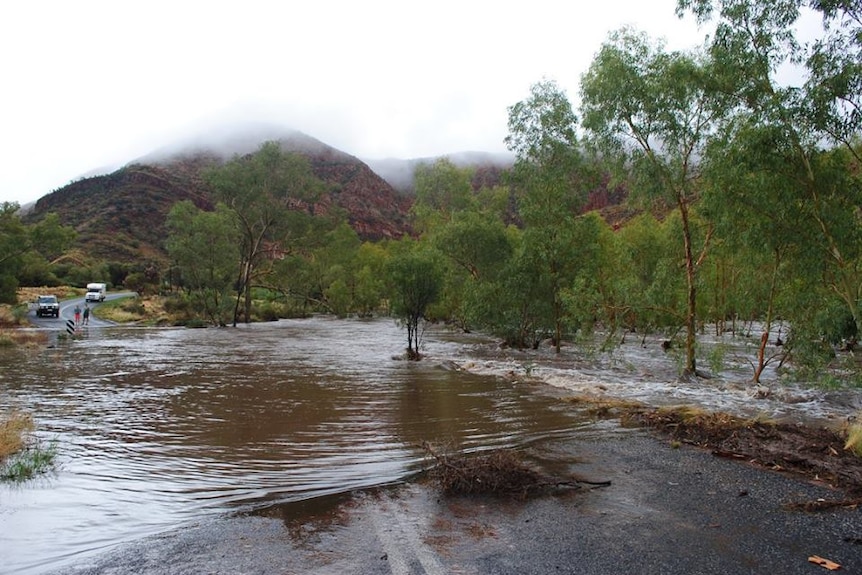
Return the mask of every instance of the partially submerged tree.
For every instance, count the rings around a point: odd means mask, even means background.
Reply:
[[[577,218],[583,205],[585,193],[585,167],[576,136],[577,119],[566,96],[554,82],[544,81],[531,86],[531,96],[509,108],[507,146],[516,156],[513,174],[519,212],[524,224],[523,244],[525,260],[533,262],[533,271],[541,274],[551,315],[550,319],[556,350],[559,354],[566,319],[566,307],[562,293],[571,285],[577,270]]]
[[[442,285],[442,274],[439,263],[433,253],[408,246],[404,251],[393,256],[387,264],[386,274],[390,284],[390,302],[391,312],[407,329],[408,338],[407,357],[413,361],[421,358],[420,349],[427,311],[430,305],[437,301]]]
[[[705,83],[709,73],[704,63],[695,56],[679,52],[665,52],[662,45],[651,42],[645,35],[624,29],[613,34],[600,50],[582,80],[582,105],[583,123],[597,147],[608,158],[621,157],[626,173],[633,178],[631,189],[633,194],[642,194],[646,199],[676,208],[681,216],[682,251],[687,288],[685,323],[686,336],[684,373],[696,375],[697,285],[697,268],[705,253],[706,243],[699,249],[694,245],[695,233],[692,227],[691,207],[699,196],[699,161],[709,137],[715,128],[715,109]]]
[[[713,88],[725,95],[732,120],[724,129],[725,149],[737,150],[737,158],[745,158],[748,174],[767,180],[766,190],[759,191],[754,200],[765,205],[763,211],[790,217],[772,230],[760,229],[771,237],[765,241],[779,258],[785,246],[794,246],[799,278],[819,278],[845,305],[858,333],[862,327],[862,218],[862,180],[859,175],[862,121],[862,4],[840,0],[678,0],[678,13],[691,12],[702,22],[714,21],[717,28],[708,50],[714,63]],[[822,31],[814,42],[802,42],[797,35],[797,25],[805,9],[822,16]],[[788,232],[795,222],[802,222],[793,234]]]

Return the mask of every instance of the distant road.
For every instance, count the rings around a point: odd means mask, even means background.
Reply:
[[[89,320],[89,327],[106,327],[115,325],[114,322],[98,319],[92,313],[92,311],[101,304],[93,302],[86,303],[84,296],[60,301],[60,314],[58,318],[48,317],[37,317],[35,310],[29,312],[29,318],[32,324],[36,326],[49,328],[54,327],[60,328],[64,325],[66,320],[74,320],[74,309],[77,304],[83,310],[85,303],[90,306],[91,310],[91,314]],[[105,302],[137,295],[135,292],[127,291],[122,292],[107,292]]]

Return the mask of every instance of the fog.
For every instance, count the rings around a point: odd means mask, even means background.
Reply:
[[[481,0],[469,3],[443,0],[430,4],[370,0],[366,2],[282,3],[253,0],[242,3],[155,0],[143,5],[94,0],[84,4],[47,0],[39,3],[13,3],[4,7],[4,21],[11,23],[0,37],[4,91],[0,117],[5,136],[0,141],[0,200],[26,203],[85,175],[113,170],[133,160],[217,134],[224,126],[261,125],[297,130],[360,159],[427,158],[470,151],[504,153],[508,107],[528,96],[530,85],[545,78],[554,80],[575,100],[579,79],[610,31],[629,24],[656,38],[665,38],[672,49],[694,47],[705,35],[691,19],[679,20],[674,13],[676,0],[611,0],[589,8],[543,0],[516,6]]]

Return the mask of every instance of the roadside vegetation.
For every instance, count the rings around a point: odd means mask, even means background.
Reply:
[[[859,420],[862,418],[862,412],[857,414],[855,422],[850,425],[849,426],[846,433],[846,441],[844,447],[844,449],[855,453],[858,457],[862,458],[862,421]]]
[[[32,418],[29,414],[15,411],[0,415],[0,480],[9,481],[23,481],[54,469],[56,456],[56,448],[52,445],[46,446],[31,436],[35,426]]]
[[[686,444],[708,449],[717,456],[740,461],[772,470],[804,477],[805,479],[825,484],[842,492],[846,496],[836,499],[793,504],[809,510],[827,509],[833,507],[857,508],[862,502],[862,450],[858,450],[858,442],[862,434],[862,426],[854,423],[846,429],[838,430],[752,419],[744,419],[721,413],[712,413],[690,407],[668,408],[645,408],[629,407],[620,415],[624,423],[648,427],[669,438],[675,446]]]
[[[176,325],[179,320],[167,312],[164,305],[164,299],[156,296],[133,296],[103,302],[93,309],[93,314],[98,318],[123,324],[134,323],[153,326],[160,325]]]
[[[45,344],[48,339],[46,334],[37,332],[18,329],[29,324],[26,318],[28,310],[26,306],[19,305],[13,306],[5,304],[0,304],[0,348],[18,346],[40,346]]]

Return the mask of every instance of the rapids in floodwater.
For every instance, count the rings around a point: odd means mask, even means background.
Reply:
[[[401,481],[426,465],[422,441],[455,445],[466,451],[524,445],[550,438],[600,432],[591,417],[559,399],[572,394],[635,400],[654,405],[687,403],[742,414],[787,419],[839,422],[862,407],[858,393],[813,391],[777,384],[774,372],[765,374],[766,387],[744,384],[751,345],[729,345],[718,377],[686,383],[677,379],[678,362],[655,342],[635,338],[608,354],[573,345],[558,356],[549,350],[521,351],[502,349],[490,338],[433,327],[426,335],[423,362],[399,360],[407,336],[391,319],[345,320],[319,317],[221,329],[92,328],[82,340],[60,340],[48,350],[0,350],[0,407],[33,413],[41,441],[57,446],[58,471],[22,484],[0,484],[0,572],[33,574],[54,570],[125,542],[223,513],[246,511]]]

